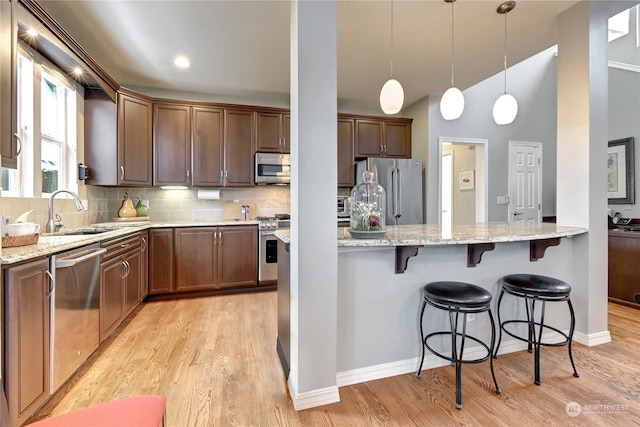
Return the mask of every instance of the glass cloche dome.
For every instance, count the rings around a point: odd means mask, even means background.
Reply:
[[[368,233],[375,235],[380,235],[384,233],[385,229],[385,216],[386,196],[384,188],[374,180],[374,173],[369,170],[362,173],[363,181],[354,186],[351,193],[351,202],[350,233],[356,237],[366,237]]]

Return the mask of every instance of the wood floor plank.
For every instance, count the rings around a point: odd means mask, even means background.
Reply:
[[[640,337],[640,310],[609,303],[609,327],[613,342],[590,348],[574,343],[574,357],[580,378],[573,377],[566,347],[544,347],[541,354],[541,386],[533,384],[533,355],[525,351],[501,355],[495,361],[495,368],[502,395],[495,395],[488,363],[463,365],[463,410],[455,410],[454,368],[449,366],[423,371],[421,378],[408,374],[340,388],[341,402],[298,412],[294,411],[276,351],[276,292],[265,292],[146,303],[109,341],[106,347],[98,352],[71,382],[63,386],[63,393],[44,407],[34,420],[127,396],[142,394],[163,394],[167,396],[167,427],[228,426],[334,426],[338,427],[385,426],[511,426],[515,425],[550,426],[631,426],[640,424]],[[574,401],[582,408],[580,414],[574,417],[567,415],[566,407]]]

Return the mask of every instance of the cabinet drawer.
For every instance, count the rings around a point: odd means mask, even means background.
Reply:
[[[107,252],[102,256],[101,261],[103,262],[108,261],[128,251],[141,245],[141,233],[138,232],[133,234],[120,237],[121,238],[112,239],[101,243],[101,247],[107,249]]]

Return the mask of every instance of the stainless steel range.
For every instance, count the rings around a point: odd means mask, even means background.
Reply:
[[[290,218],[289,214],[277,214],[273,217],[258,217],[259,243],[259,262],[258,277],[260,286],[273,285],[277,283],[277,238],[273,235],[277,229],[290,228]]]

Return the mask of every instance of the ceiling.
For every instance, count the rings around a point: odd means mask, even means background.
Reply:
[[[163,1],[62,1],[40,0],[41,5],[120,85],[128,87],[145,87],[238,97],[289,99],[289,25],[290,3],[286,1],[199,1],[185,0]],[[429,94],[440,96],[450,86],[451,60],[451,4],[441,0],[394,0],[393,53],[390,48],[391,30],[391,3],[387,1],[341,1],[337,1],[338,103],[344,105],[376,106],[382,85],[390,76],[390,64],[392,52],[394,77],[402,83],[405,91],[405,107]],[[501,1],[460,0],[455,3],[455,83],[460,89],[465,89],[499,72],[504,66],[504,16],[495,11]],[[508,14],[508,62],[510,66],[557,43],[557,15],[579,2],[575,1],[518,0],[516,8]],[[172,63],[177,54],[187,55],[193,63],[189,69],[179,70]]]

